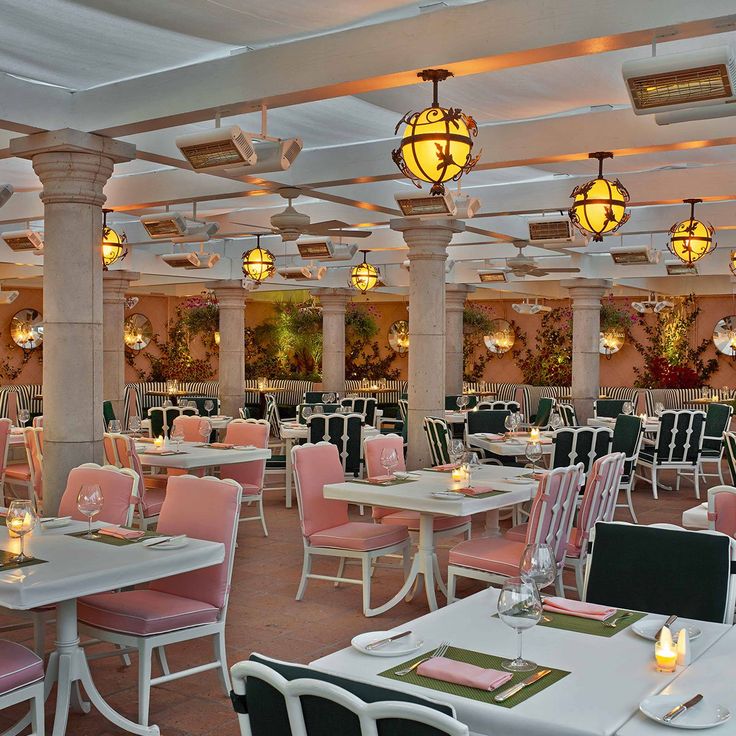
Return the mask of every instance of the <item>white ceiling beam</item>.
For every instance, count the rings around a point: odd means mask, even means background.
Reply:
[[[262,104],[277,107],[407,85],[416,82],[415,71],[428,67],[445,66],[460,76],[553,60],[648,45],[655,36],[680,39],[727,31],[736,18],[732,0],[711,0],[706,4],[682,0],[668,0],[666,14],[657,0],[620,0],[616,4],[600,0],[558,0],[541,4],[536,0],[488,0],[478,3],[275,46],[78,92],[73,97],[73,116],[90,130],[115,137],[214,118],[217,111],[226,116],[258,110]]]

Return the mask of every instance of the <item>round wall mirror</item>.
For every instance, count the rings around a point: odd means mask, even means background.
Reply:
[[[513,346],[515,342],[515,332],[511,323],[504,319],[499,319],[491,320],[488,334],[484,336],[484,342],[488,350],[493,353],[500,356],[508,352]]]
[[[625,342],[626,335],[622,330],[610,329],[600,333],[599,346],[599,353],[607,358],[621,350]]]
[[[713,342],[718,352],[731,357],[736,356],[736,314],[722,318],[715,326],[713,332]]]
[[[127,348],[137,352],[145,348],[151,341],[153,334],[152,324],[146,315],[135,313],[126,318],[124,325],[124,341]]]
[[[42,315],[37,311],[33,309],[22,309],[12,317],[10,330],[12,340],[25,351],[33,350],[41,345],[43,338],[43,332]]]
[[[407,320],[398,320],[391,325],[388,331],[388,341],[391,348],[396,352],[402,355],[408,352],[409,348],[409,325]]]

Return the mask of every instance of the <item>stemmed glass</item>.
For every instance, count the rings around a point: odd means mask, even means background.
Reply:
[[[108,427],[108,431],[114,434],[118,434],[122,432],[122,424],[120,420],[115,419],[110,421]]]
[[[542,447],[540,441],[531,441],[526,444],[525,454],[527,459],[532,463],[532,471],[533,473],[537,472],[537,463],[542,457]]]
[[[523,630],[533,627],[539,622],[542,616],[542,604],[537,585],[531,581],[526,581],[520,578],[510,578],[505,581],[498,600],[498,614],[501,621],[517,632],[517,657],[512,660],[506,660],[502,662],[502,668],[512,672],[525,672],[535,670],[538,665],[522,658],[522,638]]]
[[[141,418],[138,416],[131,416],[129,420],[129,428],[133,435],[137,437],[140,432],[141,426]]]
[[[461,411],[468,405],[469,401],[469,397],[463,394],[457,397],[456,403],[460,411]]]
[[[629,401],[625,401],[623,404],[622,409],[624,414],[630,415],[633,413],[634,409],[633,403]]]
[[[30,418],[30,413],[28,409],[20,409],[17,413],[18,419],[24,429]]]
[[[381,464],[385,470],[387,475],[393,478],[393,471],[398,466],[399,462],[395,448],[387,448],[382,449],[380,458]]]
[[[462,458],[462,457],[465,452],[465,446],[463,440],[459,439],[451,439],[448,448],[451,459],[454,464],[458,464]]]
[[[175,450],[178,454],[180,452],[181,444],[185,439],[183,428],[179,425],[173,428],[171,434],[171,439],[175,445]]]
[[[88,517],[88,531],[83,538],[92,539],[98,539],[99,535],[93,533],[91,529],[92,518],[100,512],[103,506],[104,498],[99,484],[83,484],[80,488],[77,498],[77,505],[79,512]]]
[[[473,452],[467,452],[463,459],[463,464],[466,474],[468,486],[471,486],[473,474],[481,467],[477,453]]]
[[[557,567],[552,548],[546,544],[533,543],[526,545],[522,554],[520,565],[520,576],[522,580],[534,582],[539,590],[553,583],[556,577]]]
[[[302,419],[303,417],[305,423],[307,422],[308,418],[312,415],[313,411],[312,407],[308,406],[304,406],[302,410]]]
[[[665,410],[664,404],[661,402],[656,402],[654,407],[655,415],[659,417],[661,417],[661,416]]]
[[[323,402],[327,404],[332,404],[335,402],[336,398],[335,394],[331,392],[328,392],[323,394]]]
[[[313,407],[312,412],[312,414],[324,414],[324,405],[322,404],[317,404]]]
[[[31,532],[37,522],[37,516],[32,501],[28,500],[12,500],[6,516],[6,524],[10,533],[20,539],[20,553],[13,558],[14,562],[21,563],[32,559],[32,556],[25,555],[24,550],[24,537],[27,533]]]
[[[200,421],[199,433],[202,438],[202,444],[206,447],[211,446],[209,441],[211,433],[211,424],[207,421]]]
[[[514,431],[515,423],[515,413],[510,413],[505,417],[504,422],[504,426],[509,433]]]
[[[204,403],[204,407],[207,412],[209,418],[214,407],[214,401],[210,399],[207,399]]]
[[[558,430],[564,425],[564,421],[562,417],[559,412],[556,411],[551,414],[550,421],[550,428],[554,431]]]

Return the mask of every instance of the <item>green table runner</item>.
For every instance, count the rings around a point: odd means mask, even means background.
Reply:
[[[27,566],[45,563],[48,561],[36,558],[29,559],[23,562],[18,562],[13,559],[17,553],[4,550],[0,550],[0,573]]]
[[[631,612],[633,615],[618,623],[616,628],[607,627],[600,621],[558,613],[554,613],[544,610],[543,618],[538,625],[540,626],[610,638],[639,620],[647,616],[649,614],[638,612]],[[618,616],[628,612],[626,608],[617,611],[616,616],[611,616],[607,621],[614,621]],[[551,620],[545,622],[545,618]]]
[[[425,653],[378,674],[382,676],[396,681],[406,682],[440,692],[467,698],[501,707],[511,708],[521,703],[567,676],[570,672],[551,668],[551,673],[535,683],[524,688],[514,696],[500,703],[494,700],[495,695],[529,677],[532,672],[514,673],[510,680],[494,691],[486,691],[417,675],[416,670],[405,676],[399,677],[395,675],[396,671],[415,663],[429,654]],[[447,658],[489,669],[503,670],[501,662],[514,657],[502,657],[451,646],[444,656]],[[537,670],[548,669],[539,664]]]
[[[122,539],[107,535],[102,535],[98,533],[98,537],[94,539],[88,539],[84,536],[88,533],[86,529],[83,531],[70,533],[66,535],[87,541],[97,542],[114,546],[128,546],[140,543],[144,540],[157,537],[168,536],[156,532],[146,531],[144,535],[135,539],[130,540],[126,539]],[[93,530],[93,532],[99,532],[99,530]]]
[[[402,479],[395,478],[391,480],[378,481],[367,479],[357,479],[351,482],[359,483],[364,484],[375,486],[391,486],[414,482],[419,479],[414,478],[410,478]]]

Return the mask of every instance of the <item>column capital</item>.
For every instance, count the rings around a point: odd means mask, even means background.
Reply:
[[[243,287],[241,280],[222,280],[224,281],[206,282],[205,287],[214,291],[220,308],[244,308],[246,296],[246,291]]]
[[[572,309],[594,309],[599,310],[601,306],[601,299],[610,288],[612,284],[611,280],[605,279],[590,279],[579,278],[562,281],[561,286],[568,289],[572,302]]]
[[[327,289],[315,290],[310,292],[313,296],[317,296],[324,311],[331,312],[345,312],[347,304],[351,301],[355,293],[354,290],[345,288],[325,288]]]
[[[451,284],[446,284],[445,290],[446,300],[446,311],[461,311],[465,308],[465,303],[470,293],[475,292],[475,286],[464,284],[453,283]]]
[[[450,243],[454,234],[465,231],[465,225],[463,221],[452,218],[443,218],[427,220],[416,218],[395,218],[390,221],[390,228],[402,233],[409,250],[408,255],[409,260],[447,260],[446,248]]]
[[[48,153],[76,153],[100,156],[110,159],[114,163],[121,163],[134,159],[136,155],[136,149],[135,145],[110,138],[69,128],[44,132],[11,139],[9,148],[13,156],[29,159],[34,159],[36,155]]]
[[[116,270],[114,271],[103,271],[103,303],[109,303],[120,302],[124,301],[126,292],[129,288],[131,283],[140,279],[141,273],[124,270]]]

